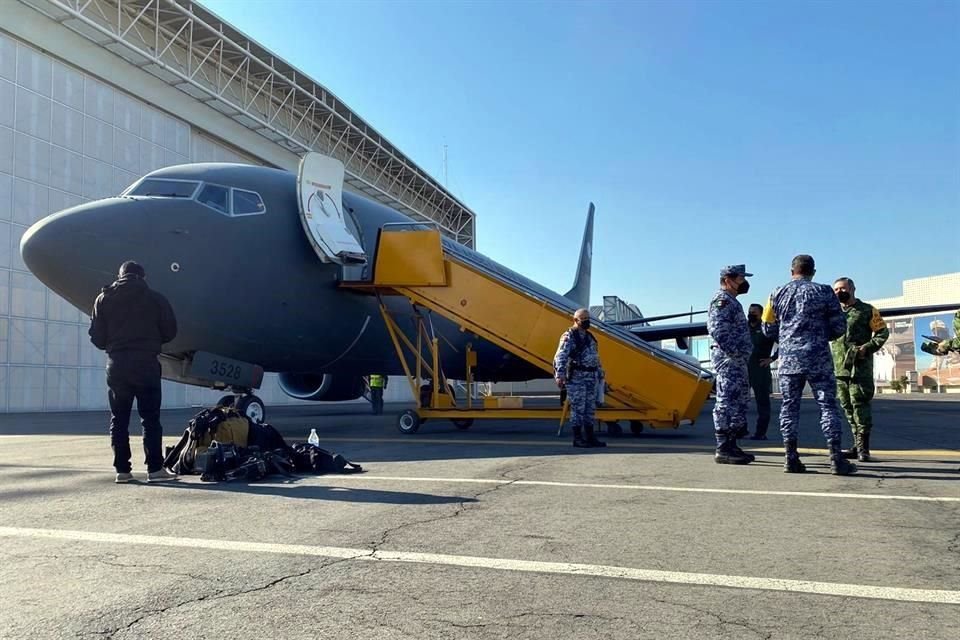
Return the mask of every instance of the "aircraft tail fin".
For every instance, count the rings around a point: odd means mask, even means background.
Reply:
[[[593,227],[595,208],[591,201],[588,210],[576,275],[572,289],[564,296],[584,308],[589,308],[590,300],[592,261]]]

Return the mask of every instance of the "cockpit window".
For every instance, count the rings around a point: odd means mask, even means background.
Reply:
[[[211,184],[207,184],[201,190],[197,197],[197,201],[216,210],[221,213],[228,215],[230,214],[228,197],[229,193],[227,188],[220,186]]]
[[[149,178],[142,181],[127,192],[124,195],[180,198],[192,198],[200,183],[192,181],[175,180],[165,179]]]
[[[233,189],[233,215],[247,215],[260,213],[264,213],[265,207],[259,193],[237,189]]]

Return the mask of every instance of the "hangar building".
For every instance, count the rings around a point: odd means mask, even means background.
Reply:
[[[145,173],[167,165],[207,161],[240,161],[296,171],[301,153],[312,149],[341,159],[346,167],[345,188],[386,204],[415,218],[435,221],[446,234],[473,248],[476,215],[326,88],[196,3],[170,0],[5,0],[0,15],[0,412],[105,409],[104,355],[88,343],[88,318],[47,289],[25,267],[19,255],[20,237],[31,224],[51,213],[94,199],[117,194]],[[164,407],[181,407],[214,402],[221,393],[164,382]],[[270,374],[258,394],[269,405],[299,402],[287,397]],[[388,393],[410,395],[404,384],[393,384]]]

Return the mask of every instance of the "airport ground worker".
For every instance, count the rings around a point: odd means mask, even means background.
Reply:
[[[106,373],[109,404],[111,411],[110,430],[117,484],[133,481],[128,428],[135,398],[143,429],[143,442],[149,482],[170,480],[177,476],[163,468],[162,427],[160,422],[161,394],[161,369],[158,358],[162,345],[173,340],[177,332],[177,324],[172,307],[165,296],[147,287],[145,269],[135,262],[127,261],[120,266],[117,280],[101,292],[94,302],[89,333],[92,344],[108,353]]]
[[[777,356],[770,354],[775,343],[763,334],[761,321],[763,306],[759,304],[751,304],[748,310],[748,321],[753,347],[748,363],[749,382],[754,394],[758,415],[755,430],[751,440],[767,440],[767,435],[771,413],[772,374],[770,366]]]
[[[873,356],[885,343],[889,337],[889,331],[879,311],[870,304],[857,299],[855,282],[846,276],[835,280],[833,287],[846,319],[846,333],[830,343],[837,382],[837,395],[851,428],[853,445],[849,451],[843,452],[847,459],[855,458],[862,462],[870,461],[870,436],[872,428],[871,402],[874,396]]]
[[[800,402],[805,384],[809,383],[820,410],[820,425],[829,447],[831,471],[836,475],[848,475],[856,472],[856,467],[844,458],[841,449],[841,421],[836,399],[836,384],[829,342],[845,334],[846,324],[837,296],[829,286],[813,282],[816,261],[809,255],[798,255],[793,259],[791,267],[792,280],[772,293],[762,315],[763,331],[767,337],[778,341],[779,366],[778,374],[782,400],[780,415],[780,427],[785,449],[785,473],[801,473],[806,470],[798,455],[798,437]]]
[[[590,331],[590,318],[588,309],[580,308],[574,314],[574,325],[562,334],[554,360],[555,380],[560,388],[566,390],[571,412],[570,419],[572,426],[574,447],[605,447],[607,444],[597,439],[594,433],[597,396],[597,387],[603,375],[598,349],[597,341]]]
[[[713,412],[714,429],[716,441],[715,462],[722,464],[748,464],[754,460],[753,456],[742,451],[737,444],[737,438],[748,433],[746,413],[749,400],[749,384],[748,361],[753,351],[753,344],[748,323],[741,305],[736,298],[749,290],[749,283],[746,278],[752,276],[742,264],[724,267],[720,272],[720,289],[709,304],[707,325],[708,333],[712,339],[711,357],[716,377],[716,401]]]
[[[386,376],[378,374],[371,374],[369,377],[369,382],[371,397],[372,410],[374,415],[380,415],[383,411],[383,395],[387,382]]]

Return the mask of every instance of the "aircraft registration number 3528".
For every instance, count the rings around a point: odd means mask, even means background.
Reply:
[[[249,388],[259,388],[262,381],[263,371],[261,367],[244,362],[202,351],[195,354],[190,368],[190,376],[222,383],[233,386]]]
[[[210,368],[209,373],[214,376],[224,377],[230,380],[239,380],[242,374],[243,368],[234,364],[218,360],[213,360]]]

